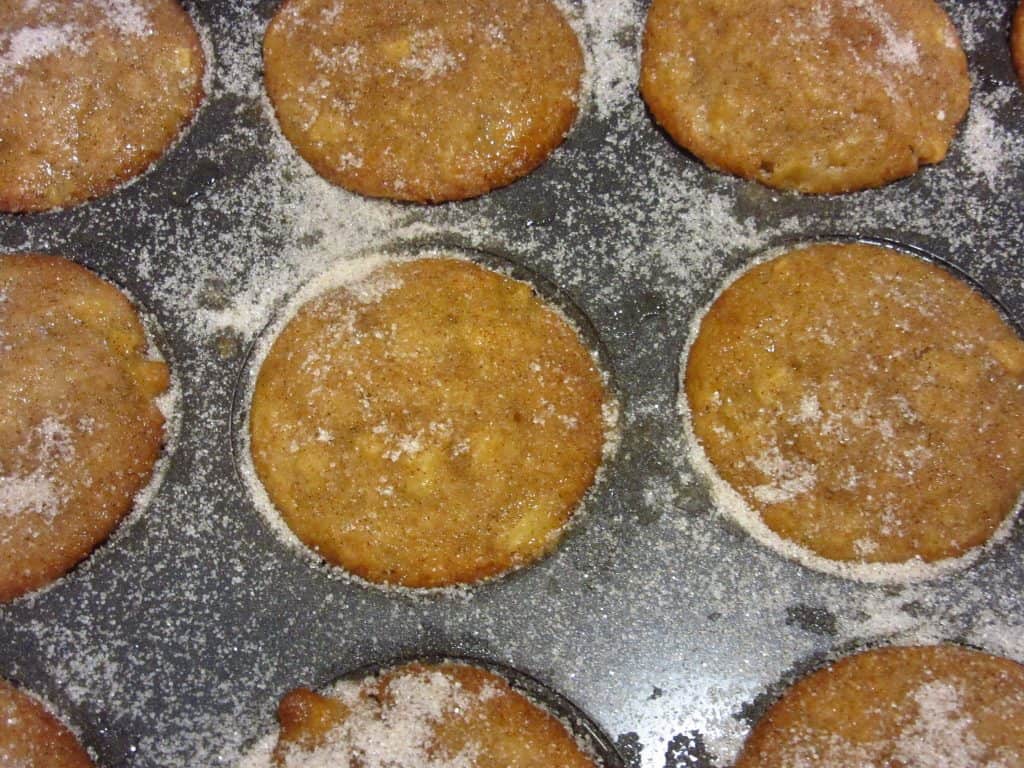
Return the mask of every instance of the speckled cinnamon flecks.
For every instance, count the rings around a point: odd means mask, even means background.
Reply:
[[[712,167],[780,188],[810,193],[840,193],[878,186],[914,173],[921,165],[942,161],[968,106],[970,86],[966,59],[956,31],[943,9],[932,0],[654,0],[647,18],[640,88],[657,122],[681,145]]]
[[[204,57],[195,27],[176,0],[7,0],[0,5],[0,212],[39,211],[71,205],[105,194],[120,183],[142,172],[166,151],[195,112],[203,96]]]
[[[73,733],[58,720],[38,701],[5,681],[0,680],[0,764],[6,768],[93,768],[93,763]]]
[[[1003,768],[1024,764],[1024,668],[1018,662],[950,645],[882,648],[847,657],[798,681],[768,710],[749,736],[735,768],[846,768],[850,766],[898,765],[919,768]]]
[[[154,401],[168,386],[168,368],[163,362],[148,358],[148,339],[135,309],[119,290],[75,263],[54,256],[0,255],[0,602],[50,583],[87,556],[131,509],[136,495],[148,482],[162,447],[164,418]]]
[[[479,580],[535,560],[552,548],[596,475],[605,442],[605,386],[592,357],[569,322],[541,301],[526,284],[460,259],[431,258],[385,265],[357,283],[328,291],[301,307],[274,342],[256,378],[250,421],[253,462],[271,500],[296,536],[330,562],[372,581],[414,587],[436,587]]]
[[[519,768],[595,768],[595,760],[586,754],[563,723],[512,688],[504,678],[492,672],[465,663],[409,664],[363,680],[342,683],[326,696],[303,688],[287,693],[279,708],[280,732],[272,763],[281,768],[312,768],[316,766],[357,764],[369,768],[382,768],[399,765],[409,768],[487,768],[491,766],[515,766]]]
[[[694,431],[715,470],[777,535],[830,560],[898,564],[918,557],[927,562],[956,557],[987,541],[1013,510],[1024,486],[1024,343],[985,298],[944,269],[893,249],[859,244],[821,244],[800,248],[750,268],[723,291],[704,316],[686,363],[685,385]]]
[[[285,0],[269,26],[264,41],[265,80],[283,132],[301,154],[325,179],[365,195],[421,202],[436,202],[477,196],[518,179],[538,166],[562,141],[575,118],[583,64],[581,47],[563,15],[549,0],[445,0]]]

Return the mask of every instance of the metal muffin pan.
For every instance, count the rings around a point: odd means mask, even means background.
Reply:
[[[680,358],[692,320],[730,274],[777,244],[836,236],[888,239],[942,258],[974,279],[1019,322],[1024,316],[1024,93],[1014,79],[1006,43],[1012,0],[942,0],[963,36],[974,82],[971,111],[945,162],[882,189],[823,199],[782,193],[708,170],[657,130],[635,90],[637,49],[647,3],[630,0],[581,0],[570,7],[588,55],[589,80],[580,118],[563,147],[532,175],[476,200],[425,208],[357,198],[318,179],[280,135],[262,92],[259,45],[278,0],[198,0],[188,5],[211,51],[209,96],[188,133],[150,173],[106,198],[52,214],[0,217],[0,249],[64,253],[126,289],[152,318],[155,336],[180,388],[178,433],[156,496],[87,561],[51,589],[0,607],[0,673],[48,699],[78,731],[103,768],[230,765],[272,727],[279,696],[296,685],[325,686],[347,672],[400,657],[464,656],[517,669],[573,702],[616,742],[626,764],[657,768],[727,766],[755,716],[785,680],[850,649],[897,641],[955,641],[1024,661],[1024,524],[1015,522],[1009,536],[965,570],[923,583],[882,586],[846,581],[806,569],[761,546],[714,510],[706,488],[690,464],[677,405]],[[535,565],[454,596],[394,594],[332,577],[283,544],[265,524],[235,468],[233,400],[251,345],[288,296],[335,261],[417,238],[504,255],[569,298],[595,330],[621,405],[621,444],[587,510],[554,553]]]

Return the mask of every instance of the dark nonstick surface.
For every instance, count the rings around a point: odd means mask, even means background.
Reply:
[[[968,570],[914,585],[865,585],[813,572],[766,549],[714,511],[705,485],[692,469],[677,407],[679,360],[691,321],[729,274],[776,244],[829,236],[883,238],[914,247],[955,265],[1001,302],[1016,321],[1024,320],[1024,96],[1013,76],[1006,39],[1012,9],[1010,0],[944,2],[964,38],[974,82],[971,111],[945,163],[882,189],[826,199],[785,194],[710,171],[657,130],[635,91],[636,46],[646,3],[605,0],[574,6],[590,58],[591,96],[566,144],[531,176],[477,200],[426,208],[358,198],[321,182],[281,138],[262,94],[258,41],[276,2],[207,1],[189,5],[212,50],[210,94],[190,132],[149,174],[105,199],[53,214],[0,217],[0,247],[7,251],[40,250],[66,254],[128,290],[151,317],[155,339],[173,368],[180,395],[166,474],[152,499],[82,566],[48,590],[0,608],[0,674],[44,696],[77,728],[104,768],[227,765],[273,725],[277,699],[296,685],[321,686],[365,665],[422,655],[471,657],[517,669],[575,702],[618,744],[627,763],[656,768],[727,765],[754,718],[787,681],[838,654],[893,640],[956,641],[1024,660],[1024,534],[1021,523]],[[233,405],[253,342],[294,290],[338,260],[418,238],[492,253],[518,264],[590,320],[621,401],[621,444],[585,514],[555,553],[532,567],[457,595],[412,596],[369,588],[319,568],[281,542],[259,515],[235,464]]]

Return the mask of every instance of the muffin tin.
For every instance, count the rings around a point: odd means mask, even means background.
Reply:
[[[885,642],[954,640],[1024,661],[1024,533],[1021,522],[968,569],[916,584],[870,585],[813,572],[764,548],[714,510],[707,489],[692,467],[677,405],[679,364],[691,322],[729,274],[776,245],[822,237],[885,238],[946,260],[976,281],[1018,321],[1024,317],[1024,94],[1014,77],[1007,44],[1011,0],[944,0],[964,40],[974,83],[971,110],[945,162],[882,189],[829,198],[785,194],[708,170],[658,131],[635,91],[637,51],[646,4],[629,0],[593,0],[569,6],[588,55],[589,84],[581,115],[563,147],[532,175],[476,200],[426,208],[359,198],[320,181],[280,136],[262,91],[259,38],[278,0],[210,0],[187,5],[208,43],[209,97],[187,134],[151,172],[104,199],[48,215],[0,216],[0,249],[65,253],[128,291],[148,315],[155,341],[169,362],[180,394],[165,474],[149,500],[88,561],[48,590],[0,607],[0,674],[45,697],[78,731],[104,768],[231,765],[272,727],[279,696],[296,685],[323,686],[356,669],[398,658],[457,655],[512,668],[571,700],[615,743],[625,765],[659,768],[727,766],[755,717],[787,681],[836,655]],[[468,590],[422,595],[371,588],[314,566],[279,539],[257,511],[235,461],[236,400],[252,345],[289,296],[340,258],[422,242],[501,255],[561,295],[589,322],[620,400],[620,444],[583,514],[554,553],[533,566]]]

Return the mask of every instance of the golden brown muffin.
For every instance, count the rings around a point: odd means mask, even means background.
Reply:
[[[72,732],[65,727],[37,701],[0,679],[0,765],[10,768],[93,768],[93,763]]]
[[[510,183],[533,170],[560,144],[575,118],[583,64],[581,47],[566,20],[549,0],[285,0],[268,28],[264,42],[265,82],[285,136],[318,173],[337,185],[365,195],[420,202],[435,202],[473,197]]]
[[[777,535],[832,560],[897,564],[915,558],[931,561],[955,557],[987,541],[1014,508],[1024,486],[1024,344],[985,298],[942,268],[894,250],[862,244],[823,244],[803,247],[749,269],[718,296],[701,323],[686,365],[685,386],[695,434],[717,472]]]
[[[750,735],[734,768],[846,768],[850,766],[903,766],[919,768],[1000,768],[1024,765],[1024,667],[1013,661],[953,646],[881,648],[848,657],[797,682],[764,715]]]
[[[149,480],[163,441],[163,418],[153,400],[169,386],[167,365],[147,358],[147,336],[134,308],[121,292],[82,267],[61,258],[35,255],[0,256],[0,547],[0,601],[8,600],[55,580],[92,552],[131,508],[136,494]]]
[[[372,581],[415,587],[435,587],[479,580],[531,561],[549,551],[595,477],[603,452],[605,388],[591,356],[565,318],[541,302],[527,285],[462,260],[436,258],[387,264],[360,282],[329,291],[305,304],[282,331],[263,363],[255,386],[250,419],[252,456],[259,477],[280,514],[299,539],[328,561]]]
[[[970,82],[958,35],[942,8],[932,0],[653,0],[647,21],[642,64],[641,91],[657,122],[680,144],[710,166],[776,187],[810,193],[838,193],[878,186],[913,173],[922,165],[941,161],[968,106]]]
[[[286,694],[279,707],[280,733],[272,760],[281,768],[300,768],[325,765],[420,766],[439,768],[595,768],[596,762],[585,753],[563,723],[510,687],[501,676],[477,667],[452,662],[440,664],[409,664],[359,682],[342,683],[329,697],[301,688]]]
[[[1016,11],[1012,22],[1011,43],[1011,49],[1013,60],[1019,80],[1024,84],[1024,2],[1021,2]]]
[[[192,116],[203,97],[204,56],[192,21],[175,0],[5,0],[0,6],[0,212],[39,211],[74,204],[107,193],[118,184],[142,172],[166,151]]]

